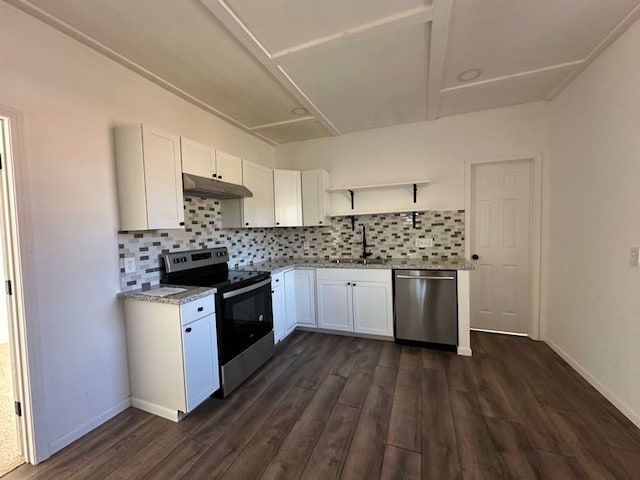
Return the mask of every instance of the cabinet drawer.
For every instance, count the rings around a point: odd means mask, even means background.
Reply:
[[[193,301],[183,305],[180,308],[181,325],[185,325],[193,321],[210,314],[214,314],[215,309],[214,305],[213,294]]]

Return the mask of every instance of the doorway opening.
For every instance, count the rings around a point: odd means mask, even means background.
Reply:
[[[15,249],[12,248],[13,238],[10,234],[9,215],[9,208],[7,165],[10,160],[11,151],[9,119],[0,116],[0,248],[0,279],[4,291],[0,291],[0,477],[14,469],[25,462],[24,444],[26,444],[24,434],[22,395],[18,394],[22,383],[20,374],[18,333],[13,297],[15,286],[13,279],[13,261]]]
[[[538,154],[495,158],[466,162],[466,208],[469,218],[466,224],[466,254],[476,269],[470,273],[470,325],[472,330],[529,336],[533,339],[539,339],[541,240],[542,171],[542,156]]]

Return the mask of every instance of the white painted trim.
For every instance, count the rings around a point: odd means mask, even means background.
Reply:
[[[508,81],[532,75],[550,72],[557,70],[567,69],[567,70],[581,66],[584,60],[578,60],[536,69],[516,73],[492,78],[485,80],[448,87],[440,90],[440,93],[444,93],[467,89],[480,86]]]
[[[465,239],[465,258],[471,258],[471,227],[470,223],[471,201],[471,180],[472,166],[481,164],[519,161],[528,160],[532,162],[532,182],[531,237],[530,278],[531,282],[530,291],[531,315],[529,335],[533,340],[539,340],[541,333],[541,321],[540,317],[541,301],[542,237],[542,211],[543,205],[542,200],[543,156],[541,152],[530,153],[510,154],[486,157],[481,159],[469,159],[465,161]]]
[[[201,0],[202,3],[229,31],[274,77],[295,99],[319,120],[332,135],[339,135],[340,132],[293,80],[280,65],[274,62],[270,54],[267,50],[224,0]]]
[[[529,335],[527,334],[512,332],[495,330],[487,329],[471,328],[472,331],[476,331],[481,332],[496,334],[525,337],[529,337]]]
[[[157,404],[133,397],[131,397],[131,406],[152,414],[156,415],[174,422],[178,422],[182,419],[183,415],[179,411],[170,409]]]
[[[22,402],[23,417],[20,426],[22,433],[22,450],[25,460],[34,464],[41,462],[50,456],[46,425],[46,406],[40,354],[40,336],[37,311],[35,275],[34,246],[30,204],[28,164],[24,137],[24,121],[21,113],[7,106],[0,105],[0,114],[3,118],[6,154],[2,176],[3,182],[5,226],[8,230],[6,242],[11,247],[4,250],[8,269],[7,278],[13,280],[14,294],[6,300],[11,313],[9,317],[13,325],[14,366],[16,370],[18,400]]]
[[[309,41],[274,53],[270,55],[270,59],[277,60],[285,57],[289,59],[314,54],[334,48],[343,44],[398,30],[398,29],[430,22],[433,17],[433,7],[429,5],[404,11],[336,33]]]
[[[51,453],[55,453],[91,431],[130,407],[131,403],[130,399],[126,398],[117,404],[91,419],[72,431],[58,438],[50,443],[50,449]]]
[[[624,17],[602,41],[583,59],[578,67],[567,75],[549,94],[545,99],[549,101],[552,100],[567,86],[583,71],[610,45],[628,29],[636,20],[640,19],[640,5],[637,5]]]
[[[315,116],[302,116],[296,118],[282,121],[265,124],[249,127],[249,130],[253,131],[267,128],[291,124],[308,121],[315,120]]]
[[[433,17],[431,25],[431,32],[429,62],[427,89],[427,120],[435,120],[439,114],[439,108],[440,92],[444,75],[444,71],[447,43],[453,0],[433,0]]]
[[[185,100],[245,131],[272,145],[278,145],[278,143],[258,133],[251,130],[248,126],[209,104],[191,95],[179,87],[155,74],[127,57],[115,51],[101,42],[87,35],[69,24],[49,13],[27,0],[6,0],[12,5],[40,20],[52,27],[109,58]]]
[[[471,357],[472,353],[470,339],[470,271],[466,270],[461,270],[457,272],[457,289],[458,311],[458,339],[457,354]]]
[[[636,412],[615,394],[602,384],[599,380],[548,336],[545,333],[543,340],[561,357],[599,392],[608,400],[633,423],[640,428],[640,413]]]
[[[457,354],[461,356],[472,356],[472,352],[471,348],[466,347],[462,347],[458,346],[457,349]]]

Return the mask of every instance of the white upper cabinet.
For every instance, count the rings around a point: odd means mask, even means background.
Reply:
[[[146,230],[184,228],[184,210],[181,171],[180,141],[179,137],[145,125],[115,127],[115,149],[119,198],[120,230]]]
[[[216,178],[216,152],[214,148],[208,146],[183,137],[181,137],[182,172],[202,177],[212,178]]]
[[[216,153],[216,171],[217,179],[222,181],[239,185],[243,185],[242,160],[241,158],[218,150]]]
[[[274,198],[273,169],[258,165],[243,159],[242,164],[243,185],[253,193],[253,197],[248,197],[240,199],[221,200],[222,210],[222,223],[224,228],[261,228],[274,226]]]
[[[208,178],[212,178],[230,183],[242,185],[242,162],[241,158],[224,152],[215,150],[214,148],[183,137],[181,137],[182,172]]]
[[[303,226],[330,226],[330,213],[331,207],[330,200],[330,196],[328,192],[330,178],[329,173],[324,170],[301,171],[302,186]]]
[[[275,202],[275,225],[283,227],[302,226],[302,203],[301,172],[290,170],[279,170],[275,169],[273,173],[274,192]]]

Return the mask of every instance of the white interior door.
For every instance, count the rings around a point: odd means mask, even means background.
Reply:
[[[471,253],[475,270],[471,272],[471,328],[521,334],[529,334],[531,312],[530,292],[531,222],[531,163],[526,161],[474,165],[472,169],[471,188]]]

